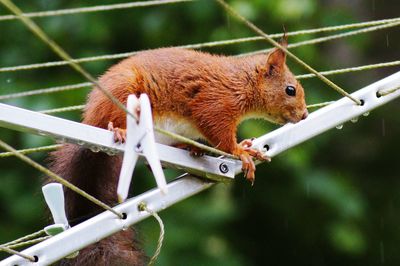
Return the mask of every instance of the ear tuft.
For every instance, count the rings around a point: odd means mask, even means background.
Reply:
[[[283,36],[282,36],[280,41],[280,45],[286,48],[287,48],[288,44],[288,38],[285,26],[283,24]]]
[[[280,41],[280,45],[286,48],[287,48],[288,44],[288,36],[286,35],[286,31],[284,31],[284,35],[282,37]]]

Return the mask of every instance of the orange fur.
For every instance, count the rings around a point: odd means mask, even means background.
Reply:
[[[121,103],[126,103],[127,96],[133,93],[137,95],[144,93],[149,95],[155,119],[172,116],[190,121],[201,133],[205,140],[225,151],[235,153],[237,143],[236,138],[236,127],[248,113],[257,113],[269,120],[277,123],[296,122],[300,120],[306,111],[303,89],[285,64],[284,52],[276,49],[268,55],[261,55],[239,58],[218,56],[200,52],[175,48],[164,48],[140,53],[122,61],[108,70],[99,80],[101,86],[109,90]],[[108,100],[99,90],[93,90],[89,96],[84,116],[84,123],[105,128],[111,120],[116,127],[126,128],[125,114]],[[285,88],[289,84],[296,87],[297,93],[295,98],[286,95]]]

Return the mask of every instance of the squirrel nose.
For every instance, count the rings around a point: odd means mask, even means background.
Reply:
[[[308,111],[307,110],[303,113],[302,120],[303,120],[307,118],[308,116]]]

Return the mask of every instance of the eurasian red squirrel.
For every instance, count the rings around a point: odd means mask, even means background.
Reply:
[[[111,67],[99,80],[100,85],[111,92],[121,103],[126,104],[128,95],[145,93],[149,96],[152,107],[154,122],[157,126],[192,139],[203,139],[219,149],[237,156],[242,160],[245,176],[253,182],[255,169],[253,158],[263,160],[268,159],[261,152],[250,148],[252,140],[246,140],[238,144],[236,137],[236,128],[244,120],[250,118],[263,118],[276,123],[283,124],[289,122],[295,123],[307,117],[307,111],[302,87],[285,64],[286,56],[284,51],[276,48],[269,53],[244,57],[231,57],[212,55],[207,53],[176,48],[164,48],[141,52]],[[106,203],[112,205],[118,203],[116,190],[121,163],[121,156],[112,156],[102,153],[94,153],[85,148],[66,143],[62,148],[51,154],[51,169],[82,189]],[[63,265],[143,265],[146,259],[143,253],[133,242],[135,232],[129,230],[118,233],[84,249],[76,259],[63,261]],[[102,128],[112,129],[117,140],[123,141],[123,130],[126,126],[126,114],[111,102],[100,90],[95,89],[89,94],[83,117],[83,123]],[[102,210],[71,191],[65,190],[67,215],[70,221],[83,220]],[[156,133],[156,140],[161,143],[180,146],[175,140]]]

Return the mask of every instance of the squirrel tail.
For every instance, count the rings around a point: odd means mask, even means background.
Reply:
[[[122,156],[110,156],[101,152],[95,153],[86,148],[73,144],[65,144],[59,149],[51,153],[49,158],[50,162],[49,168],[54,172],[86,192],[111,206],[117,204],[117,186],[122,160]],[[138,246],[135,235],[135,229],[131,228],[110,236],[81,250],[76,258],[72,259],[64,259],[59,265],[94,265],[98,266],[119,265],[146,265],[147,258],[144,253]],[[83,197],[67,188],[65,188],[65,195],[66,211],[71,227],[96,215],[104,210]]]

